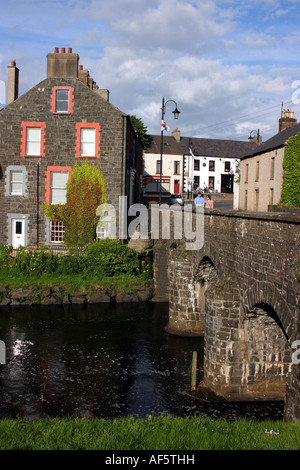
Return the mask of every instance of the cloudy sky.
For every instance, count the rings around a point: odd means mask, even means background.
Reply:
[[[0,85],[7,84],[7,66],[15,59],[20,70],[20,95],[27,91],[46,77],[46,55],[57,47],[72,48],[80,57],[80,62],[100,87],[110,89],[110,102],[125,112],[141,118],[151,134],[160,134],[162,98],[175,100],[181,113],[178,121],[174,121],[172,100],[166,107],[166,121],[171,130],[178,126],[183,136],[247,140],[251,131],[259,129],[264,141],[277,132],[282,102],[284,109],[294,110],[296,118],[300,121],[300,64],[299,56],[300,36],[300,0],[249,0],[248,2],[233,0],[0,0]]]

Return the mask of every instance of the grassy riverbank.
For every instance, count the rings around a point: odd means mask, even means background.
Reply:
[[[22,420],[0,420],[0,450],[169,450],[179,451],[184,450],[300,450],[300,420],[288,423],[281,421],[256,421],[243,419],[232,422],[224,420],[214,420],[202,417],[184,418],[168,416],[144,419],[130,417],[111,420],[101,419],[49,419],[32,421]]]
[[[13,254],[12,246],[0,245],[0,300],[6,295],[5,288],[42,288],[52,286],[62,286],[66,292],[82,289],[89,289],[98,286],[112,289],[117,292],[130,291],[130,287],[152,282],[152,264],[147,253],[139,253],[117,240],[104,239],[80,250],[72,249],[63,256],[54,253],[45,247],[38,248],[25,248],[21,247]]]
[[[100,278],[96,276],[91,276],[84,279],[80,273],[70,275],[66,274],[62,274],[44,273],[40,275],[27,277],[21,274],[11,273],[8,272],[4,273],[0,273],[0,287],[19,288],[26,288],[35,287],[41,289],[45,287],[59,285],[65,288],[66,291],[76,290],[81,288],[86,289],[92,288],[96,286],[113,289],[118,292],[129,290],[134,286],[150,283],[151,280],[129,274],[123,274],[113,277],[104,277]]]

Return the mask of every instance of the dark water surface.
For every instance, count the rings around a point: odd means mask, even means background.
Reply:
[[[143,417],[169,413],[179,416],[199,414],[207,416],[234,419],[244,416],[260,419],[282,419],[283,403],[227,403],[215,401],[213,397],[197,396],[190,392],[192,355],[195,350],[198,354],[197,384],[203,378],[203,338],[187,338],[170,335],[163,330],[168,322],[168,305],[140,303],[115,306],[103,304],[85,306],[47,307],[35,306],[0,310],[0,338],[6,344],[6,364],[0,366],[0,404],[8,400],[19,409],[25,418],[33,418],[42,413],[52,416],[90,416],[110,418],[132,415]]]

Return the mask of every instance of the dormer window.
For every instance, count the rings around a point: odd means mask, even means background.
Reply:
[[[52,88],[51,105],[51,109],[52,113],[57,114],[68,114],[72,113],[73,109],[73,88],[65,86],[60,86]]]

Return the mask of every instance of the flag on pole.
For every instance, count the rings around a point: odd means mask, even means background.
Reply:
[[[161,126],[161,130],[164,130],[168,132],[170,130],[168,126],[165,125],[167,124],[163,121],[162,120]]]
[[[190,153],[194,160],[195,156],[190,146],[189,151]]]

